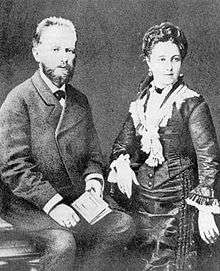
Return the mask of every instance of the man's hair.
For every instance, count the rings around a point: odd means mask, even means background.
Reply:
[[[187,53],[188,45],[186,38],[182,30],[177,26],[169,22],[165,22],[158,25],[156,25],[150,28],[145,34],[143,38],[142,49],[143,54],[145,57],[149,57],[155,45],[159,42],[165,42],[170,41],[177,45],[179,49],[182,60],[184,59]]]
[[[68,27],[76,36],[76,31],[75,27],[71,21],[70,20],[59,17],[59,18],[54,16],[52,17],[50,17],[46,18],[39,23],[37,27],[33,37],[32,42],[33,47],[37,46],[40,42],[40,39],[43,31],[47,28],[53,26],[63,26]]]

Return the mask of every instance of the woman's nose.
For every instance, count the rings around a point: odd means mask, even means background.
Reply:
[[[172,61],[167,61],[166,64],[166,70],[168,71],[172,71],[173,68]]]

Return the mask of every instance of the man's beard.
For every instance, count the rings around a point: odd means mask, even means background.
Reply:
[[[76,61],[74,59],[72,67],[68,64],[65,65],[66,73],[65,75],[56,75],[54,71],[56,70],[54,69],[49,68],[43,63],[41,63],[42,67],[42,69],[45,75],[50,79],[52,83],[58,87],[61,87],[63,84],[67,84],[72,78],[74,73],[75,65]],[[62,68],[64,68],[63,65]]]

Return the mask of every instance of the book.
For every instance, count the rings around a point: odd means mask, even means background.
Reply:
[[[112,211],[109,206],[107,202],[105,202],[102,198],[97,196],[94,192],[90,191],[85,191],[79,198],[74,201],[71,205],[89,224],[93,225],[104,217],[109,213]]]

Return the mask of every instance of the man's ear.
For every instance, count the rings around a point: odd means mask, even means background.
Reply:
[[[36,61],[36,62],[40,62],[39,51],[38,52],[38,47],[33,47],[32,49],[32,53]]]

